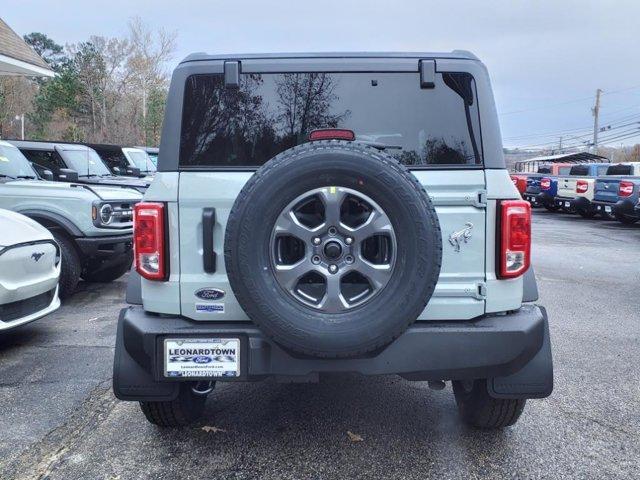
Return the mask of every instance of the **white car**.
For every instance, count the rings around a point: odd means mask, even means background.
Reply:
[[[38,223],[25,216],[8,210],[0,209],[0,332],[38,319],[58,309],[60,305],[58,294],[58,281],[60,274],[60,250],[49,231]]]

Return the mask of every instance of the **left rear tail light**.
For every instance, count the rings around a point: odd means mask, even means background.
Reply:
[[[586,193],[588,189],[589,185],[587,181],[583,180],[578,180],[576,184],[576,193]]]
[[[540,182],[540,186],[542,190],[549,190],[551,187],[551,179],[547,177],[543,177]]]
[[[531,208],[528,202],[521,200],[502,200],[500,204],[499,243],[499,253],[497,269],[498,278],[504,279],[517,277],[523,274],[530,267],[531,225]]]
[[[619,196],[623,197],[627,197],[631,195],[632,195],[634,187],[634,183],[629,181],[624,181],[624,180],[620,182],[619,187],[619,193],[618,191]]]
[[[134,243],[134,263],[136,271],[143,277],[149,280],[164,280],[166,275],[165,246],[164,236],[165,232],[164,224],[165,220],[165,206],[161,203],[140,202],[134,206]]]

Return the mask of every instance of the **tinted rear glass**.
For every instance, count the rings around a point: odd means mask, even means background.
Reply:
[[[480,165],[482,161],[479,118],[473,78],[465,73],[436,74],[435,89],[420,89],[419,73],[291,73],[287,74],[243,74],[239,89],[226,88],[221,74],[195,75],[188,78],[185,87],[181,137],[180,160],[181,167],[257,167],[288,148],[306,142],[311,131],[324,128],[343,128],[353,130],[357,140],[385,147],[387,152],[408,166],[449,165]]]
[[[571,168],[569,174],[569,175],[576,176],[587,176],[589,173],[589,167],[585,165],[577,165],[572,167]]]
[[[631,175],[632,173],[632,167],[629,165],[613,165],[608,167],[606,174],[609,175]]]
[[[610,166],[607,165],[603,166],[598,166],[597,169],[597,176],[605,175],[606,174],[609,167]]]
[[[551,168],[549,167],[540,167],[539,166],[538,173],[551,173]]]

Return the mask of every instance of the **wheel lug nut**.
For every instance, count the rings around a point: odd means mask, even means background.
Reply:
[[[338,271],[338,267],[335,265],[333,264],[329,266],[329,269],[330,273],[334,274]]]
[[[319,264],[321,260],[319,256],[318,255],[314,255],[311,260],[313,264]]]
[[[315,237],[312,239],[312,243],[315,245],[319,245],[321,243],[321,239],[319,237]]]
[[[346,237],[345,242],[347,245],[351,245],[353,242],[353,238],[351,237]]]

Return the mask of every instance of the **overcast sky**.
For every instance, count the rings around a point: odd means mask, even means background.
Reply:
[[[446,51],[464,49],[474,52],[488,67],[492,78],[505,146],[521,146],[555,142],[563,134],[565,143],[579,143],[572,135],[587,135],[593,124],[590,108],[593,104],[596,88],[602,88],[601,124],[619,128],[601,136],[615,144],[640,142],[640,135],[630,139],[616,140],[616,136],[639,127],[640,115],[640,0],[608,1],[491,1],[459,0],[455,2],[418,0],[406,1],[275,1],[212,0],[204,1],[129,0],[93,1],[66,0],[57,1],[1,0],[0,16],[20,35],[35,31],[45,33],[61,44],[85,41],[90,35],[125,36],[129,17],[140,16],[149,26],[177,31],[177,51],[171,67],[190,52],[229,53],[296,51]]]

